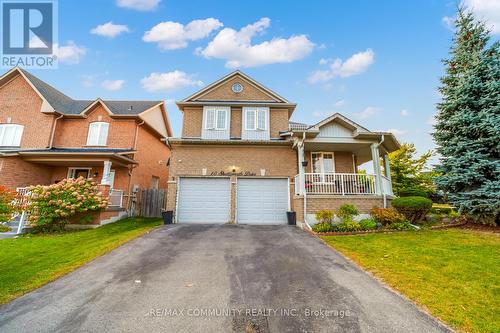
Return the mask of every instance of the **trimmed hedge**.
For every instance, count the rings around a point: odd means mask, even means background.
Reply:
[[[432,200],[418,196],[411,196],[409,197],[404,197],[396,198],[392,200],[392,205],[397,211],[405,216],[411,223],[415,223],[424,219],[426,215],[432,207]]]
[[[427,198],[428,197],[428,193],[425,189],[417,187],[408,187],[410,188],[400,189],[398,192],[398,196],[401,197],[410,197],[415,196]]]

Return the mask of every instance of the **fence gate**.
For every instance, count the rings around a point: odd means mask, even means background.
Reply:
[[[163,189],[144,189],[141,191],[140,202],[140,216],[149,217],[161,217],[161,210],[166,207],[167,190]]]

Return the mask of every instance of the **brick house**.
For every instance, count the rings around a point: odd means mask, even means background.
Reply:
[[[111,204],[118,213],[109,213],[102,215],[108,218],[113,215],[122,214],[131,202],[130,195],[133,190],[139,188],[166,188],[168,177],[167,163],[170,153],[164,139],[172,134],[164,102],[160,101],[112,101],[99,99],[93,100],[75,100],[65,95],[25,70],[16,67],[0,77],[0,184],[16,189],[38,184],[53,184],[65,178],[75,178],[81,176],[95,179],[105,192],[109,191]]]
[[[289,122],[296,105],[239,71],[235,71],[176,104],[183,114],[182,135],[178,138],[168,138],[167,142],[171,150],[167,208],[173,211],[177,223],[216,223],[283,224],[287,222],[286,211],[297,211],[297,222],[314,222],[312,217],[317,210],[338,208],[342,203],[353,203],[363,213],[367,213],[372,207],[388,205],[392,197],[392,187],[390,178],[388,153],[398,149],[400,145],[391,133],[372,132],[340,114],[335,114],[314,125]],[[373,174],[358,172],[358,166],[373,160]]]

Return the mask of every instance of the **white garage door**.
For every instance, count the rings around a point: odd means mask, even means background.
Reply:
[[[287,219],[286,215],[289,205],[288,179],[238,179],[237,186],[237,222],[243,224],[287,224]]]
[[[230,180],[227,178],[180,178],[179,186],[178,207],[177,217],[178,223],[187,223],[196,224],[211,223],[220,224],[227,223],[230,219]]]

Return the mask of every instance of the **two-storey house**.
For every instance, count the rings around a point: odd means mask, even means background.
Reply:
[[[308,125],[289,122],[296,105],[237,70],[192,95],[176,103],[183,114],[182,137],[167,139],[171,152],[167,206],[169,210],[173,210],[177,223],[215,223],[282,224],[287,223],[287,211],[296,211],[298,222],[310,221],[315,212],[322,209],[335,209],[344,203],[354,204],[365,214],[374,206],[385,206],[392,197],[388,153],[399,148],[399,144],[391,133],[372,132],[337,113],[314,125]],[[358,173],[358,166],[373,160],[373,174]]]
[[[65,178],[75,178],[80,177],[91,178],[100,184],[105,192],[109,192],[112,207],[124,209],[131,203],[130,199],[132,191],[142,188],[166,188],[168,176],[167,162],[170,153],[164,139],[173,133],[168,120],[164,101],[114,101],[98,99],[92,100],[74,100],[23,69],[16,67],[0,77],[0,184],[16,189],[39,184],[45,185],[56,183]]]

